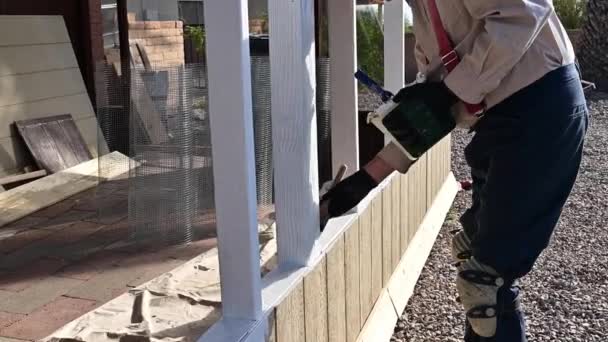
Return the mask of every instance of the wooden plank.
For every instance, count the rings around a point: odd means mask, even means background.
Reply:
[[[108,179],[116,177],[127,172],[130,162],[128,158],[117,151],[97,159],[91,160],[76,166],[10,190],[0,194],[0,227],[24,217],[34,212],[54,204],[97,185],[100,179],[97,175],[102,174]]]
[[[381,195],[382,199],[382,218],[383,216],[382,225],[382,270],[383,286],[387,283],[393,271],[392,260],[392,243],[393,245],[392,236],[392,192],[389,184],[389,186],[383,190]]]
[[[23,120],[36,118],[40,118],[46,115],[50,116],[65,113],[72,113],[73,118],[77,121],[80,119],[94,117],[94,112],[88,96],[85,91],[79,94],[63,96],[24,103],[8,106],[0,107],[0,117],[4,123],[12,123],[18,120]],[[0,125],[0,138],[10,137],[14,134],[11,129],[11,125]]]
[[[366,342],[389,341],[393,335],[393,331],[399,317],[396,312],[393,306],[389,295],[387,291],[383,290],[375,303],[369,318],[362,329],[357,341],[358,342]],[[389,329],[389,327],[393,327],[393,329]]]
[[[393,334],[395,325],[398,318],[404,310],[408,301],[412,295],[417,281],[455,196],[457,191],[457,184],[451,175],[444,184],[436,201],[422,224],[422,229],[416,234],[404,256],[401,260],[385,289],[378,299],[370,316],[365,324],[357,341],[365,342],[388,341]]]
[[[0,93],[0,106],[6,106],[69,95],[82,94],[85,90],[82,76],[78,68],[48,71],[30,74],[25,74],[6,76],[0,77],[0,89],[3,89]]]
[[[169,139],[165,125],[162,120],[160,115],[145,86],[145,82],[140,72],[134,71],[132,74],[136,87],[131,91],[133,104],[138,115],[143,124],[149,139],[154,144],[166,143]]]
[[[392,195],[391,201],[392,229],[392,236],[391,238],[392,254],[391,271],[390,273],[391,275],[399,262],[401,258],[400,233],[401,229],[400,212],[401,205],[400,204],[400,196],[401,184],[400,177],[393,177],[390,187]]]
[[[78,66],[71,43],[62,43],[58,44],[0,47],[0,59],[3,63],[0,67],[0,77],[28,73],[34,73],[52,70],[66,69],[79,67]]]
[[[238,319],[258,320],[262,317],[261,279],[259,261],[260,257],[258,235],[255,163],[253,131],[250,58],[248,41],[249,37],[247,3],[239,0],[226,0],[206,3],[205,11],[206,35],[209,89],[209,111],[214,113],[210,122],[212,131],[221,133],[212,135],[213,172],[214,176],[216,213],[223,317]],[[163,140],[167,133],[160,132],[159,140]],[[278,331],[279,336],[285,332]],[[286,311],[291,312],[289,306]]]
[[[354,0],[333,0],[327,1],[329,21],[329,42],[331,93],[331,107],[332,111],[331,120],[332,164],[333,170],[337,170],[341,164],[348,165],[348,172],[352,173],[359,169],[358,108],[358,99],[357,82],[353,76],[357,68],[356,19],[356,8]]]
[[[346,324],[347,342],[355,341],[362,326],[361,314],[360,279],[360,234],[359,223],[357,220],[347,231],[345,235],[345,280],[346,310]]]
[[[273,309],[268,318],[268,327],[265,341],[268,342],[277,342],[277,336],[276,315],[276,309]]]
[[[0,15],[0,46],[38,45],[43,44],[66,43],[70,43],[69,36],[62,16],[37,16],[15,15]]]
[[[416,227],[419,227],[426,213],[427,207],[427,193],[428,175],[427,177],[428,162],[426,157],[423,157],[419,162],[419,171],[418,175],[419,183],[418,195],[420,200],[418,204],[419,204],[417,215],[417,222]]]
[[[278,236],[279,252],[279,262],[306,266],[321,255],[316,243],[319,233],[319,193],[316,114],[315,107],[316,100],[315,57],[314,0],[270,0],[268,4],[270,29],[273,33],[270,37],[270,49],[273,157],[275,180],[275,197],[277,220],[277,226],[281,226],[281,232]],[[220,48],[218,53],[225,54]],[[225,96],[234,96],[228,92]]]
[[[346,299],[346,288],[345,241],[345,234],[340,237],[331,250],[327,253],[327,285],[328,313],[329,341],[334,342],[347,342]]]
[[[5,185],[23,181],[30,180],[37,178],[43,177],[47,175],[47,172],[44,170],[40,170],[38,171],[30,172],[16,175],[8,176],[0,178],[0,185]]]
[[[360,248],[359,252],[360,258],[360,276],[361,318],[361,322],[365,322],[373,306],[375,299],[372,292],[372,254],[371,207],[368,207],[361,215],[359,219],[360,227]]]
[[[92,157],[87,147],[85,142],[72,119],[71,115],[67,114],[38,119],[22,120],[15,123],[20,134],[39,167],[53,173],[72,167],[88,160]]]
[[[304,285],[302,281],[287,297],[277,308],[277,342],[306,342],[304,302]]]
[[[325,342],[329,342],[328,312],[327,281],[327,261],[324,257],[321,262],[304,278],[304,313],[306,341]]]
[[[136,44],[140,56],[145,69],[145,70],[149,71],[152,70],[152,66],[149,57],[145,46],[141,44]]]
[[[433,206],[429,209],[429,213],[421,224],[421,228],[416,233],[388,285],[388,290],[397,312],[401,313],[405,308],[407,302],[413,293],[417,280],[423,268],[437,236],[456,195],[458,187],[453,175],[450,174],[446,179]]]
[[[409,231],[410,227],[409,210],[409,204],[408,195],[410,186],[409,179],[408,175],[400,175],[401,180],[400,199],[400,220],[401,224],[400,241],[400,245],[401,255],[406,252],[409,242]]]
[[[371,204],[368,208],[371,212],[371,221],[372,229],[371,227],[372,251],[372,294],[374,298],[378,296],[384,285],[383,262],[383,236],[382,231],[383,217],[382,206],[383,208],[382,196],[378,195],[373,199]]]

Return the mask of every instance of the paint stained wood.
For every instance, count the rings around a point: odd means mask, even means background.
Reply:
[[[372,293],[372,250],[371,207],[368,207],[361,215],[359,219],[360,225],[360,248],[359,252],[360,258],[360,285],[361,307],[361,321],[364,323],[372,309],[375,299]]]
[[[382,196],[379,195],[374,198],[371,204],[372,243],[372,292],[374,297],[377,297],[382,289],[384,284],[383,279],[383,243],[382,224],[383,220],[382,215]]]
[[[392,243],[393,245],[392,236],[392,194],[391,187],[390,185],[382,191],[382,214],[383,218],[382,225],[382,271],[383,285],[387,283],[393,270],[392,259]]]
[[[400,239],[401,220],[400,219],[400,199],[401,181],[398,176],[393,178],[390,188],[391,190],[391,200],[392,231],[391,243],[392,251],[392,267],[390,272],[391,276],[401,258]]]
[[[345,232],[345,282],[346,310],[347,342],[355,342],[363,323],[361,319],[360,276],[360,231],[359,222],[357,221]]]
[[[32,154],[38,166],[50,173],[54,173],[77,165],[91,159],[92,155],[88,149],[85,141],[76,126],[70,114],[62,115],[29,120],[17,121],[15,124],[26,145]]]
[[[306,342],[305,326],[304,295],[304,283],[300,282],[277,308],[276,312],[277,326],[277,342]]]
[[[327,320],[329,329],[329,342],[346,342],[347,340],[346,299],[346,285],[345,244],[345,236],[343,235],[338,240],[331,250],[327,253],[327,296],[328,308]]]
[[[320,263],[316,265],[315,269],[304,278],[304,294],[305,316],[305,327],[306,341],[329,342],[328,337],[328,312],[327,289],[327,270],[326,257]]]
[[[409,177],[406,175],[400,175],[401,180],[400,195],[400,220],[401,224],[400,235],[400,246],[401,254],[405,253],[409,244],[409,228],[410,230],[409,209],[408,195],[409,189]]]

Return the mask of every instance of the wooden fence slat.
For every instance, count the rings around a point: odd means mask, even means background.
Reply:
[[[409,177],[406,175],[400,175],[401,180],[400,197],[400,220],[401,224],[400,235],[400,246],[401,254],[405,253],[409,244],[409,231],[410,227],[409,212],[409,207],[408,194],[410,185],[409,182]]]
[[[392,258],[392,193],[390,185],[383,190],[381,195],[382,199],[382,218],[383,216],[382,225],[382,264],[383,286],[386,285],[393,271]]]
[[[360,277],[360,231],[359,222],[355,221],[351,227],[346,231],[345,238],[345,284],[346,306],[346,333],[348,342],[354,342],[356,339],[362,326],[361,316]]]
[[[401,206],[400,205],[400,198],[401,182],[400,177],[393,177],[392,183],[390,187],[392,195],[392,239],[391,237],[392,245],[392,265],[390,274],[392,275],[398,264],[401,258],[400,241],[400,232],[401,228],[400,213]]]
[[[345,239],[345,235],[340,237],[332,249],[327,254],[327,324],[329,328],[329,341],[334,342],[346,342],[346,290]]]
[[[421,175],[422,179],[425,179],[421,184],[420,192],[422,200],[419,215],[419,220],[418,224],[419,226],[422,222],[429,206],[427,199],[426,189],[429,181],[428,179],[427,172],[429,166],[428,158],[424,158],[421,162]]]
[[[277,308],[276,313],[277,335],[277,342],[306,342],[305,323],[304,294],[304,285],[302,281],[300,284],[296,286],[286,298]]]
[[[346,282],[345,275],[346,271],[345,258],[345,236],[343,235],[338,240],[331,250],[327,253],[327,294],[329,338],[329,342],[347,342],[346,299]]]
[[[382,203],[382,196],[378,195],[373,199],[371,205],[372,243],[372,293],[374,298],[378,296],[384,285],[383,278],[383,247],[382,224],[383,220]]]
[[[315,269],[304,278],[305,331],[306,335],[306,341],[325,342],[329,342],[328,337],[328,316],[327,277],[327,261],[324,257],[321,262],[316,265]]]
[[[276,309],[273,309],[271,314],[269,315],[268,320],[268,330],[266,340],[266,342],[277,342],[277,337],[276,316]]]
[[[359,219],[360,225],[360,249],[359,253],[360,257],[360,286],[361,308],[361,322],[364,323],[372,309],[375,299],[372,294],[372,240],[371,236],[372,232],[371,227],[371,207],[368,207],[361,215]]]

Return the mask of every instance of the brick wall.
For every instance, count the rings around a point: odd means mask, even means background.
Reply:
[[[131,21],[129,24],[129,37],[132,44],[137,43],[144,46],[152,65],[159,66],[172,66],[184,64],[184,50],[183,23],[180,21]]]

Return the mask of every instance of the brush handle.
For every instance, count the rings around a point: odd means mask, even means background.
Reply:
[[[377,82],[370,78],[367,74],[360,70],[355,73],[355,78],[370,89],[381,97],[383,102],[387,102],[393,95],[392,93],[386,90],[380,86]]]

